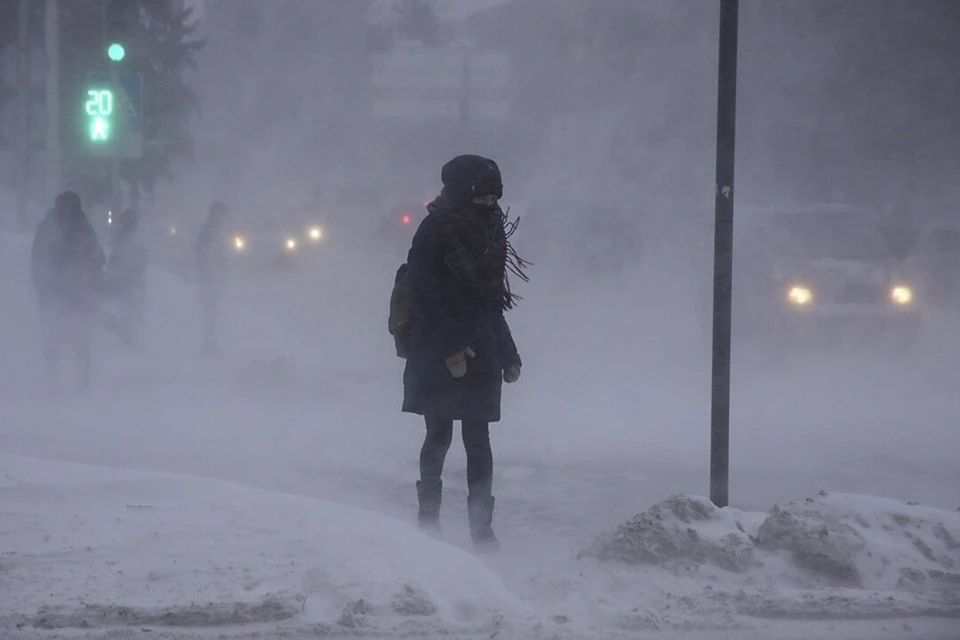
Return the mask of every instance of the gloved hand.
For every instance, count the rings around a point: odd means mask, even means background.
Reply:
[[[469,346],[465,350],[451,356],[446,359],[446,366],[455,379],[459,379],[464,377],[467,372],[467,357],[472,358],[476,355]]]
[[[520,379],[522,366],[523,365],[517,364],[511,366],[504,370],[503,374],[503,378],[504,382],[510,384],[514,383]]]

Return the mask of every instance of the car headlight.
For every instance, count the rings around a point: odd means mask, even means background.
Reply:
[[[296,250],[298,246],[296,239],[292,238],[287,238],[285,241],[284,246],[286,250],[291,252]]]
[[[246,247],[246,241],[244,237],[240,236],[235,236],[233,239],[233,247],[238,251],[243,251]]]
[[[891,300],[896,304],[901,306],[910,304],[913,299],[913,292],[911,288],[903,285],[895,286],[891,289],[890,296]]]
[[[797,306],[806,306],[813,302],[813,294],[811,289],[807,287],[799,285],[795,285],[788,290],[787,297],[789,302]]]
[[[323,231],[321,227],[317,226],[313,226],[308,229],[308,238],[313,242],[319,242],[323,237]]]

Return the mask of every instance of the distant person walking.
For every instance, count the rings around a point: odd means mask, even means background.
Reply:
[[[202,316],[202,347],[205,355],[212,356],[221,354],[217,336],[217,327],[220,301],[225,281],[227,262],[227,242],[225,223],[228,208],[221,202],[213,202],[209,208],[209,213],[202,227],[197,241],[196,252],[198,283],[198,293]]]
[[[38,300],[43,342],[45,372],[48,383],[54,386],[62,352],[66,346],[74,352],[76,359],[76,385],[81,390],[86,390],[90,384],[91,368],[90,340],[92,332],[98,320],[105,256],[95,232],[82,209],[80,197],[74,191],[66,191],[57,196],[55,204],[38,226],[31,251],[31,278]]]
[[[403,411],[425,416],[426,432],[420,455],[420,479],[417,486],[419,504],[418,521],[422,527],[439,530],[443,465],[452,440],[453,421],[460,420],[467,457],[468,511],[471,536],[475,544],[486,549],[499,547],[491,524],[495,501],[492,494],[493,460],[488,425],[501,419],[501,382],[515,383],[520,378],[522,362],[504,314],[517,301],[508,284],[508,270],[525,280],[524,263],[513,250],[509,239],[517,225],[509,223],[498,202],[502,195],[501,171],[494,161],[475,155],[461,155],[450,161],[442,169],[443,190],[427,208],[428,214],[419,227],[396,285],[406,293],[394,298],[409,305],[402,328],[390,327],[398,339],[398,351],[407,357],[404,379]]]

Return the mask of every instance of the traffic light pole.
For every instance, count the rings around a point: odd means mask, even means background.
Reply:
[[[720,0],[720,27],[718,73],[718,107],[715,210],[714,287],[711,430],[710,499],[718,507],[727,507],[729,498],[729,447],[731,368],[732,302],[734,187],[738,25],[738,0]]]
[[[119,131],[120,127],[115,127],[113,132],[111,141],[113,152],[110,160],[111,164],[110,171],[111,196],[110,205],[111,219],[118,220],[121,213],[122,200],[120,176],[121,160],[120,156],[123,132]],[[110,44],[109,39],[111,34],[108,23],[108,12],[110,0],[102,0],[101,11],[103,46],[110,60],[110,80],[112,96],[119,96],[120,82],[117,64],[123,57],[122,53],[117,59],[110,54]],[[115,107],[111,106],[111,110]]]
[[[114,136],[113,144],[114,152],[111,158],[111,171],[110,175],[111,189],[111,195],[110,208],[112,220],[118,220],[121,213],[122,201],[120,169],[121,165],[120,152],[123,140],[122,139],[123,132],[121,127],[117,127]],[[120,82],[116,64],[111,62],[110,67],[110,76],[112,88],[114,95],[119,95]]]
[[[28,0],[20,0],[18,8],[18,88],[20,96],[20,135],[18,143],[18,168],[19,172],[16,219],[17,231],[26,232],[29,227],[28,205],[29,201],[30,166],[30,114],[31,80],[30,76],[31,66],[29,58],[30,52],[29,39],[29,11],[30,5]]]
[[[47,76],[46,89],[46,102],[49,116],[46,140],[47,162],[47,192],[51,195],[60,191],[61,181],[60,120],[60,63],[59,52],[60,48],[59,25],[59,0],[46,0],[45,9],[45,43],[50,65]]]

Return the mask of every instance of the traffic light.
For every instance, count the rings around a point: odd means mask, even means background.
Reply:
[[[125,58],[130,26],[136,18],[137,4],[130,0],[107,0],[104,6],[103,20],[104,52],[109,60],[113,63],[119,63]]]
[[[87,87],[85,106],[87,136],[89,141],[94,144],[108,144],[113,140],[116,102],[113,89],[108,86],[99,85]]]
[[[116,63],[122,61],[125,56],[125,48],[120,42],[113,42],[108,45],[107,54],[110,60]]]

